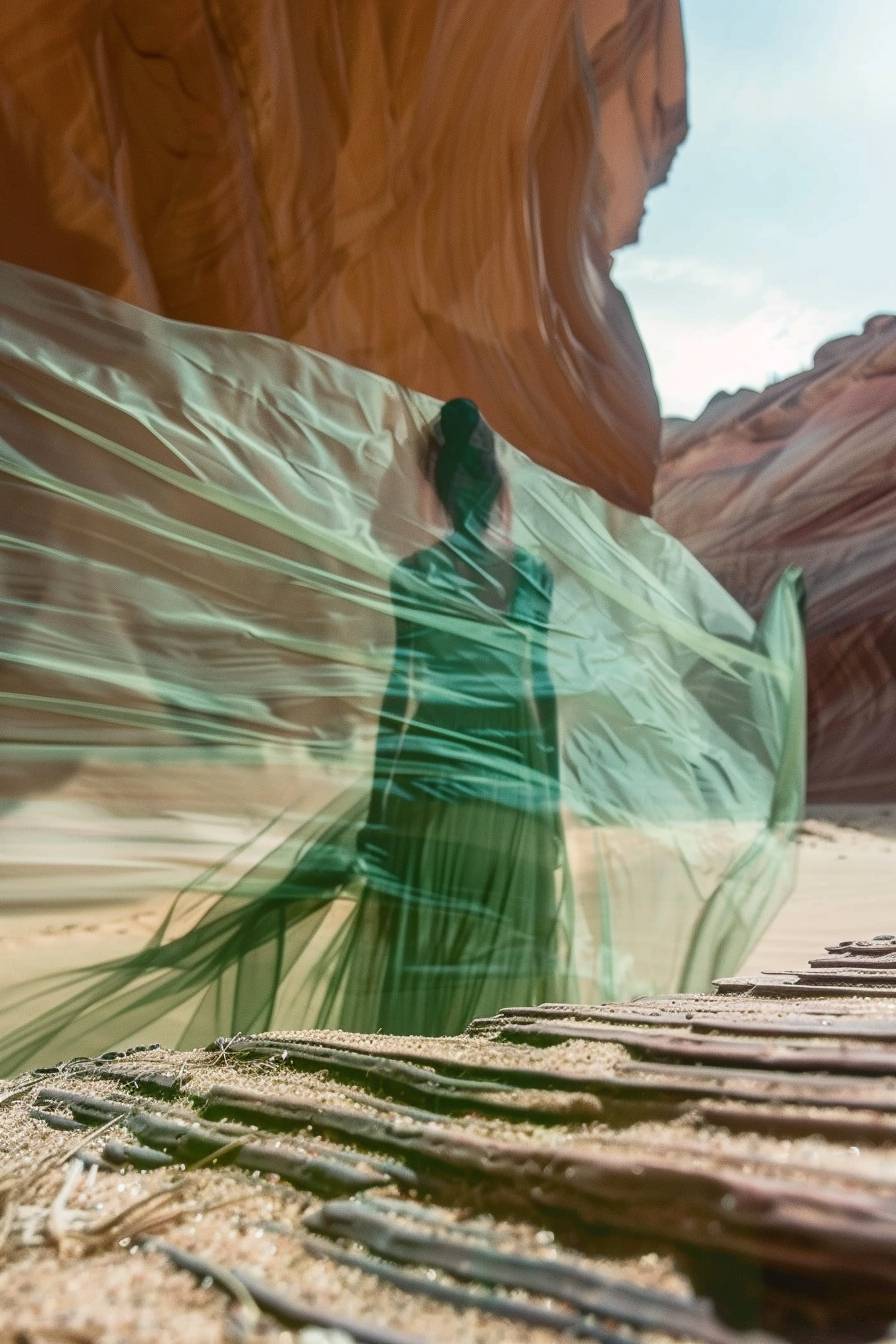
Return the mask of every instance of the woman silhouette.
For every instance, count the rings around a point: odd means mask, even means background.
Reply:
[[[556,705],[545,654],[553,581],[545,565],[521,548],[489,542],[489,525],[505,486],[491,433],[472,402],[460,398],[444,405],[429,444],[427,471],[453,526],[446,536],[398,563],[390,579],[396,629],[393,667],[382,704],[369,804],[345,804],[282,844],[215,900],[187,931],[172,937],[179,911],[176,903],[149,943],[134,955],[40,982],[11,1008],[20,1023],[0,1044],[0,1076],[42,1060],[96,1052],[137,1038],[165,1017],[184,1047],[270,1027],[275,1012],[292,1027],[337,1027],[362,1032],[446,1034],[509,1003],[569,997],[568,942],[562,935],[557,869],[566,866],[559,809]],[[46,995],[54,1006],[39,1011]]]
[[[344,997],[339,1024],[358,1031],[373,1025],[392,1032],[441,1033],[459,1030],[473,1017],[509,1004],[561,996],[569,990],[560,963],[556,870],[564,861],[559,801],[556,703],[545,654],[553,580],[546,566],[522,548],[488,543],[489,526],[505,486],[490,430],[471,401],[457,398],[444,405],[428,446],[427,473],[453,527],[441,540],[399,562],[390,581],[396,628],[394,660],[380,715],[371,802],[358,846],[367,880],[346,955],[354,967],[352,992]],[[333,981],[337,986],[349,972],[346,961]]]

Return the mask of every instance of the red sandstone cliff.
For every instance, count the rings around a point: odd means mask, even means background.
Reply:
[[[440,397],[474,395],[496,428],[535,458],[635,509],[649,510],[659,439],[658,411],[646,358],[626,304],[608,277],[609,251],[636,235],[646,190],[661,179],[686,130],[683,44],[678,0],[408,0],[344,5],[322,0],[160,0],[143,5],[126,0],[13,0],[0,14],[0,163],[9,203],[0,217],[0,257],[74,281],[182,320],[270,333],[319,349]]]
[[[782,567],[792,562],[804,568],[808,590],[808,657],[810,681],[810,793],[817,799],[896,797],[896,315],[871,317],[860,334],[829,341],[816,352],[812,368],[760,391],[715,396],[697,421],[670,421],[665,435],[664,461],[657,479],[655,515],[664,526],[683,541],[738,599],[756,613]]]

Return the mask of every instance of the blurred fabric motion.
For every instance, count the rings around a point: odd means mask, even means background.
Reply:
[[[2,266],[6,313],[0,348],[4,501],[2,624],[3,887],[7,900],[61,907],[171,896],[187,887],[177,917],[206,920],[201,965],[167,967],[179,980],[163,1007],[177,1010],[202,989],[210,994],[195,1030],[290,1017],[345,1022],[353,1005],[322,1006],[304,969],[328,965],[355,926],[354,854],[376,782],[373,747],[400,614],[428,639],[455,644],[457,677],[441,694],[452,716],[418,729],[444,762],[443,779],[470,778],[469,839],[505,871],[515,847],[492,821],[495,787],[537,784],[507,710],[518,701],[520,622],[510,613],[471,606],[452,585],[420,584],[418,600],[396,598],[395,564],[444,537],[447,525],[422,469],[422,451],[439,403],[385,379],[270,337],[177,323],[38,273]],[[510,495],[503,524],[521,554],[519,584],[540,573],[554,594],[529,625],[544,649],[559,717],[560,762],[549,808],[561,817],[565,842],[557,879],[556,970],[570,994],[601,998],[700,986],[736,967],[789,891],[803,790],[804,696],[798,574],[784,573],[758,626],[682,546],[652,521],[618,508],[498,443]],[[502,928],[525,934],[518,913],[502,911],[468,952],[470,975],[480,975]],[[128,1012],[157,1007],[158,981],[141,997],[125,976]],[[0,1031],[22,1019],[15,992],[0,1003]],[[358,993],[359,944],[355,939],[341,980]],[[483,650],[478,677],[460,652]],[[264,910],[267,922],[247,937],[244,923]],[[244,958],[254,959],[255,975],[236,974]],[[146,935],[137,925],[127,933],[135,949]]]

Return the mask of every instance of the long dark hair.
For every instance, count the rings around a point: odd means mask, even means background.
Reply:
[[[425,471],[439,499],[456,529],[478,533],[484,532],[505,485],[504,476],[498,461],[493,433],[481,416],[477,404],[466,398],[455,398],[445,403],[428,437]]]

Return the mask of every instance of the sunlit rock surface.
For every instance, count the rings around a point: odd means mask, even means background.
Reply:
[[[145,5],[126,0],[39,0],[7,6],[0,15],[1,161],[8,205],[0,217],[0,257],[83,284],[177,319],[280,335],[440,397],[473,395],[497,430],[537,459],[635,509],[649,510],[659,439],[658,410],[645,354],[624,300],[608,278],[611,249],[636,236],[646,191],[663,177],[685,130],[683,48],[678,0],[395,0],[387,4],[334,4],[327,0],[165,0]]]
[[[868,320],[862,333],[829,341],[816,352],[812,368],[757,392],[742,389],[733,395],[718,394],[696,421],[669,421],[654,513],[667,529],[684,541],[735,596],[756,613],[783,566],[792,562],[804,568],[808,590],[808,655],[810,686],[810,792],[816,799],[896,798],[896,355],[896,315],[878,315]]]

